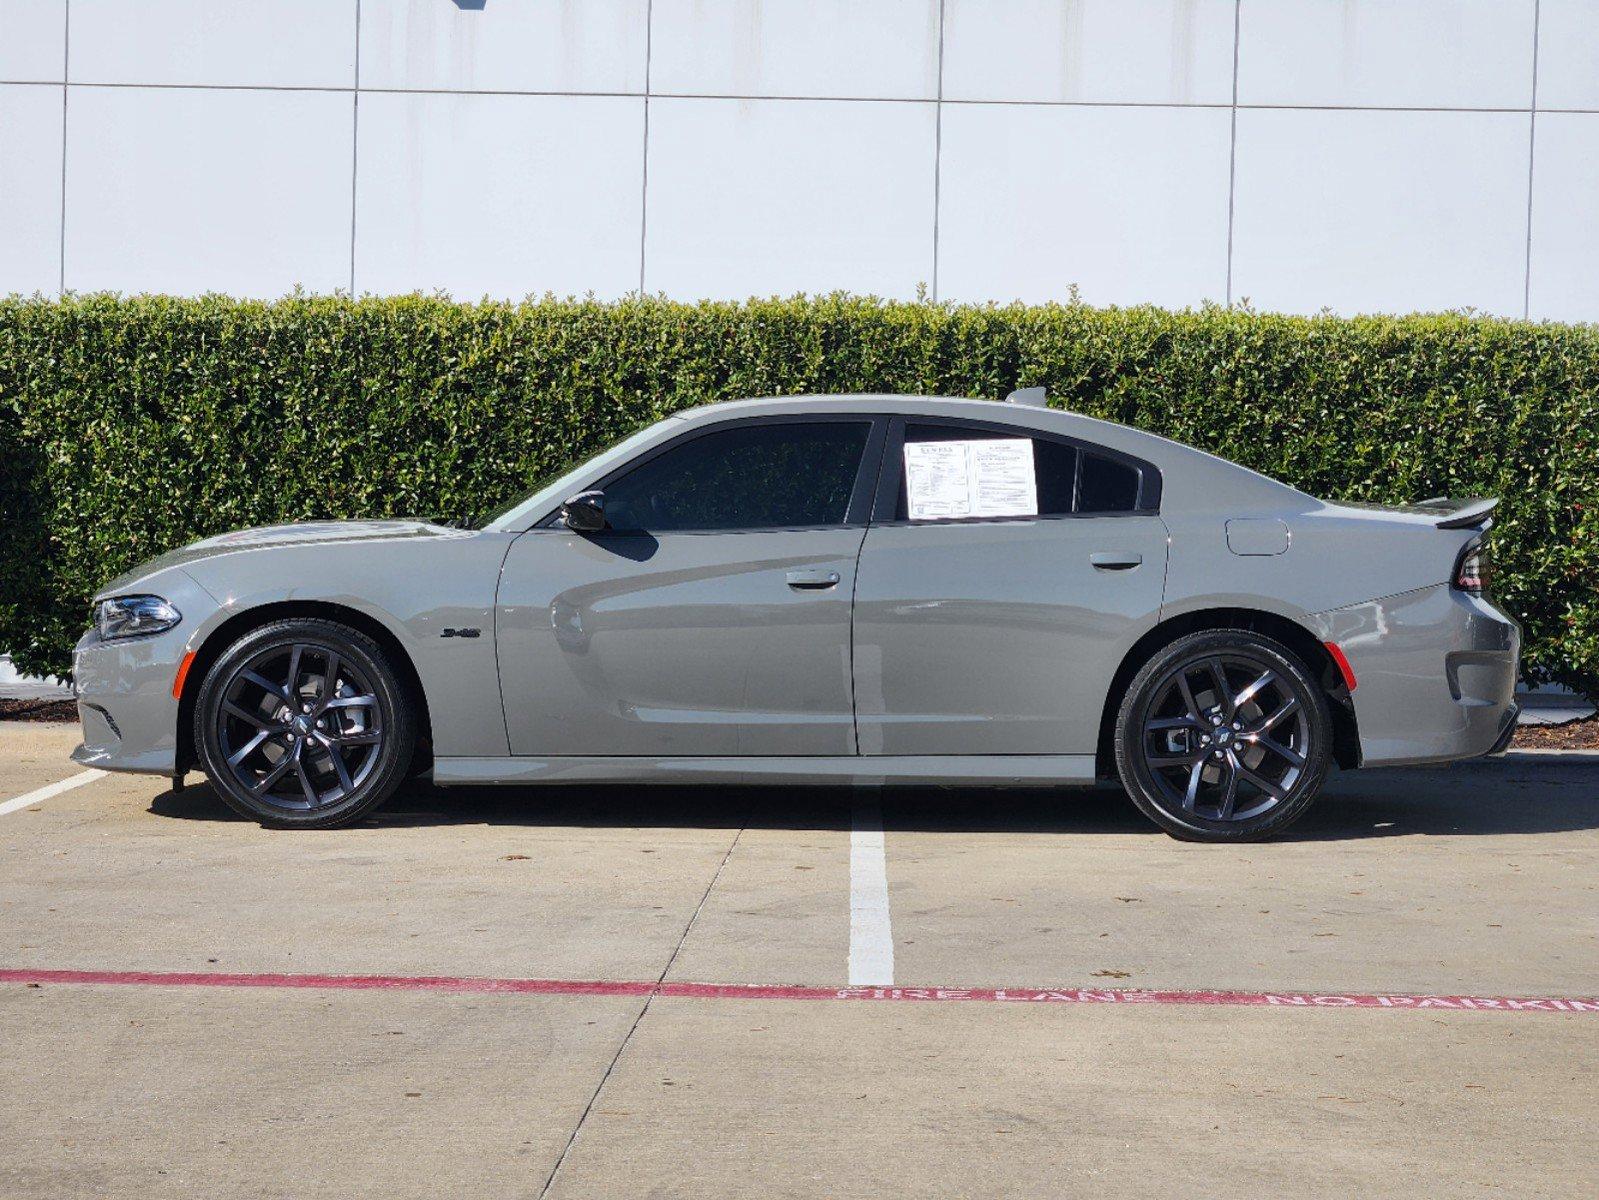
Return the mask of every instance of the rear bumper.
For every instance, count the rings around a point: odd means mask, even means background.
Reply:
[[[1486,756],[1497,756],[1503,754],[1507,749],[1515,734],[1521,709],[1520,704],[1512,703],[1506,715],[1500,736],[1492,748],[1488,751]]]
[[[1338,644],[1349,660],[1358,684],[1351,698],[1359,727],[1363,766],[1438,762],[1477,757],[1502,750],[1513,734],[1516,711],[1514,696],[1521,644],[1521,626],[1489,601],[1440,585],[1314,615],[1312,622],[1321,637]]]

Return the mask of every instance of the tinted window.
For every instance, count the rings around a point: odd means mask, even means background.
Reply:
[[[1064,515],[1072,512],[1078,451],[1070,445],[1047,440],[1031,439],[1034,475],[1037,496],[1036,515]],[[1016,439],[1022,435],[953,426],[929,425],[907,425],[904,440],[909,444],[940,441],[1006,441]],[[902,470],[896,519],[908,520],[909,508],[907,473]]]
[[[1136,470],[1122,463],[1089,452],[1083,456],[1077,511],[1081,513],[1111,513],[1135,511],[1138,502],[1139,474]]]
[[[697,437],[661,454],[605,486],[607,520],[611,528],[622,532],[692,530],[731,530],[843,524],[870,429],[869,422],[755,423]]]

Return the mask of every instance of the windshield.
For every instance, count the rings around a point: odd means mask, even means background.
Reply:
[[[645,431],[637,430],[625,433],[614,438],[588,453],[538,477],[529,487],[507,502],[476,517],[471,524],[473,528],[484,529],[496,524],[526,506],[543,492],[566,476],[576,473]]]

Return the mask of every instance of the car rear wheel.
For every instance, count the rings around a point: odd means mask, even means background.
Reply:
[[[195,703],[195,740],[202,767],[220,796],[236,811],[272,827],[326,828],[354,822],[386,800],[403,780],[412,758],[415,725],[412,705],[391,663],[373,640],[347,626],[318,618],[277,621],[248,633],[227,649],[207,674]]]
[[[1332,731],[1326,698],[1301,660],[1280,642],[1250,631],[1224,630],[1191,633],[1159,651],[1134,677],[1123,700],[1116,728],[1116,760],[1121,781],[1138,808],[1173,836],[1186,840],[1218,842],[1257,840],[1279,832],[1304,813],[1320,791],[1329,767]]]

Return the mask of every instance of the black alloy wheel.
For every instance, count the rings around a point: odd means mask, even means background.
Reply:
[[[249,633],[228,649],[208,673],[196,705],[195,741],[205,770],[219,794],[238,811],[266,824],[288,827],[326,827],[353,822],[387,798],[403,778],[413,750],[414,720],[409,700],[382,651],[359,631],[329,621],[304,619],[277,622]]]
[[[1155,655],[1135,677],[1122,704],[1117,727],[1117,764],[1124,785],[1141,810],[1176,837],[1201,841],[1246,841],[1279,832],[1304,812],[1323,785],[1330,758],[1331,725],[1326,698],[1303,663],[1281,643],[1251,631],[1233,630],[1190,634]]]

